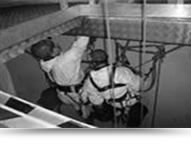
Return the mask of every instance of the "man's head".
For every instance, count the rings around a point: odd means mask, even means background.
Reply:
[[[100,49],[97,49],[93,51],[90,53],[91,60],[94,66],[96,67],[102,65],[100,66],[107,64],[108,64],[108,56],[106,52],[104,50]]]
[[[61,50],[60,48],[56,46],[52,40],[48,39],[44,40],[43,40],[37,43],[32,45],[30,50],[32,55],[36,58],[36,59],[41,60],[47,61],[55,57],[60,54]]]

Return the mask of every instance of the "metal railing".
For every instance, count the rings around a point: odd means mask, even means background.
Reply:
[[[7,119],[3,118],[2,119],[0,114],[0,124],[2,124],[8,127],[13,128],[95,128],[95,127],[84,123],[59,114],[41,107],[39,106],[17,97],[0,91],[0,109],[4,109],[4,113],[14,114],[12,116]]]

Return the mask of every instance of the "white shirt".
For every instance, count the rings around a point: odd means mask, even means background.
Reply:
[[[127,91],[128,90],[131,94],[133,96],[138,93],[138,92],[140,85],[140,77],[134,74],[130,69],[126,67],[121,66],[116,68],[114,76],[114,83],[117,84],[125,84],[125,86],[119,87],[113,89],[113,95],[115,99],[122,97]],[[111,95],[111,89],[107,90],[103,92],[99,92],[94,86],[90,80],[89,77],[85,82],[82,93],[82,98],[85,102],[89,99],[91,103],[92,103],[95,105],[99,105],[103,103],[104,99],[108,100],[113,98]],[[109,81],[109,73],[112,71],[111,66],[108,66],[96,71],[92,71],[90,74],[93,79],[94,82],[101,88],[110,84]]]
[[[58,56],[48,61],[40,61],[41,66],[44,71],[47,72],[51,80],[59,85],[63,86],[67,86],[79,84],[82,80],[84,76],[84,73],[81,68],[81,61],[84,53],[86,49],[87,45],[89,41],[89,37],[78,37],[76,41],[74,42],[69,50],[64,53],[62,53]],[[51,72],[51,76],[50,74]]]

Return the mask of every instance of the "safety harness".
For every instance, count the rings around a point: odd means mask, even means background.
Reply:
[[[103,92],[107,90],[112,89],[114,85],[114,88],[122,87],[126,85],[126,84],[121,83],[117,83],[117,85],[115,82],[113,86],[111,83],[109,85],[102,87],[102,88],[97,85],[93,79],[90,73],[89,76],[90,80],[93,85],[99,92]],[[116,65],[112,65],[113,67],[112,66],[112,71],[113,75],[111,76],[112,78],[111,79],[113,80],[115,75],[116,67]],[[104,67],[100,68],[101,69]]]
[[[117,116],[117,121],[118,123],[121,122],[124,124],[127,122],[127,117],[128,117],[126,113],[125,112],[125,107],[127,106],[124,106],[123,101],[124,101],[128,102],[130,99],[135,98],[137,99],[137,96],[131,96],[130,92],[127,89],[127,92],[122,96],[120,98],[114,99],[113,98],[105,100],[104,101],[102,105],[107,107],[109,105],[110,107],[112,102],[119,103],[121,106],[121,108],[116,108],[116,110],[121,112],[119,116]],[[99,87],[96,83],[90,73],[89,76],[90,81],[95,88],[100,92],[104,92],[110,89],[114,88],[118,88],[126,86],[126,84],[121,83],[117,83],[111,84],[112,82],[106,86],[103,87]],[[114,64],[112,65],[112,69],[113,75],[110,77],[112,77],[111,80],[115,79],[114,78],[117,66],[118,65]],[[95,113],[94,114],[100,114],[101,113],[96,113],[97,109],[94,109]],[[130,97],[128,100],[127,97],[127,93]],[[97,70],[99,70],[103,68],[107,66],[105,66]],[[111,117],[112,122],[113,121],[113,117]],[[100,118],[100,116],[98,115],[97,118]],[[106,116],[107,119],[104,119],[108,120],[108,116],[107,118]],[[88,102],[90,103],[89,100]],[[110,115],[112,114],[111,112]],[[103,114],[102,117],[104,116]],[[94,108],[96,108],[95,106]]]
[[[91,75],[92,74],[89,74],[89,78],[93,86],[100,92],[104,92],[108,90],[113,88],[117,88],[126,86],[126,84],[120,83],[116,83],[112,84],[111,81],[109,85],[103,87],[99,87],[93,79]],[[115,79],[114,78],[117,66],[116,65],[112,65],[112,69],[113,75],[110,77],[112,77],[111,80]],[[125,100],[126,96],[128,92],[128,90],[126,94],[121,97],[117,99],[114,100],[117,102],[123,102],[121,101]],[[107,100],[110,101],[114,99],[112,99]],[[104,67],[100,68],[101,69]]]
[[[81,89],[83,85],[81,84],[76,84],[78,85],[68,86],[63,86],[57,85],[57,88],[61,91],[67,93],[75,92],[78,93],[80,89]]]

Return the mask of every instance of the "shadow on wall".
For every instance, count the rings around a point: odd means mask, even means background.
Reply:
[[[47,87],[43,74],[39,68],[38,63],[30,56],[26,54],[24,54],[15,59],[14,59],[7,63],[7,65],[10,71],[15,88],[17,92],[17,95],[22,98],[32,102],[35,103],[36,100],[38,99],[41,92],[41,91]]]

